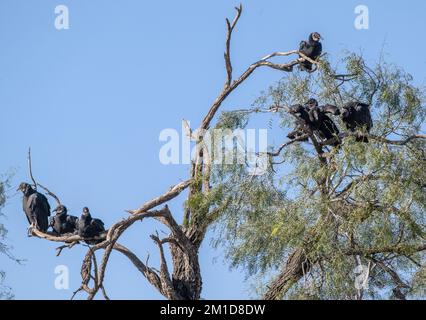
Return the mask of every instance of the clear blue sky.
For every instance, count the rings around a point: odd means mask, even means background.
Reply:
[[[12,185],[16,188],[19,182],[27,180],[26,154],[28,147],[32,147],[35,174],[38,180],[55,191],[73,214],[79,215],[84,205],[109,225],[126,216],[125,209],[133,208],[168,189],[172,185],[187,178],[188,166],[164,166],[158,161],[159,133],[165,128],[180,128],[181,118],[189,119],[196,127],[222,87],[225,79],[223,56],[225,29],[224,17],[234,17],[234,1],[219,1],[59,0],[0,0],[0,151],[0,174],[15,169]],[[236,75],[253,62],[271,52],[292,50],[312,31],[319,31],[324,37],[323,49],[335,58],[345,49],[361,51],[369,58],[377,58],[384,43],[388,60],[402,66],[415,77],[417,83],[424,84],[426,67],[425,19],[426,1],[317,1],[243,0],[244,12],[233,38],[232,54]],[[82,247],[64,251],[59,258],[55,257],[55,244],[26,236],[27,222],[21,209],[21,195],[11,190],[9,202],[3,211],[7,216],[5,223],[10,231],[8,242],[14,246],[13,254],[28,261],[20,267],[0,255],[0,269],[7,270],[7,283],[13,287],[17,299],[68,299],[80,282],[79,269],[84,252]],[[230,271],[221,251],[211,249],[207,238],[200,252],[204,298],[250,298],[249,287],[241,270]],[[160,297],[124,257],[113,253],[107,272],[106,288],[112,299],[156,299]],[[259,70],[223,104],[225,109],[250,105],[261,91],[281,78],[284,74],[273,70]],[[148,236],[159,226],[154,223],[144,222],[133,227],[121,240],[143,258],[151,251],[150,265],[158,266],[156,250]],[[70,11],[70,30],[58,31],[54,28],[54,7],[60,4],[66,4]],[[54,268],[62,263],[70,268],[70,290],[57,291],[54,287]],[[354,28],[354,8],[361,3],[370,8],[370,29],[361,31]],[[183,196],[171,202],[171,210],[181,219]],[[282,136],[270,136],[271,143],[281,143]]]

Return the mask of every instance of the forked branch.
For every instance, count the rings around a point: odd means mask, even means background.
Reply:
[[[231,39],[232,33],[241,15],[242,11],[242,4],[240,4],[240,6],[235,8],[237,12],[237,13],[234,19],[231,23],[227,17],[226,21],[227,27],[226,49],[224,56],[226,65],[227,75],[227,80],[226,85],[228,88],[231,84],[232,80],[232,65],[230,53]]]

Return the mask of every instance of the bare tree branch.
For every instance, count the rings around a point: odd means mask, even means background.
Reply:
[[[391,277],[393,281],[397,286],[397,287],[402,288],[408,289],[411,287],[403,281],[397,273],[392,268],[388,266],[383,262],[378,260],[373,257],[368,258],[370,259],[375,263],[382,269],[388,273]]]
[[[393,253],[405,255],[408,251],[411,253],[425,251],[426,249],[426,244],[413,246],[404,244],[397,244],[393,246],[376,247],[370,248],[351,248],[344,251],[346,255],[360,255],[364,256],[377,254],[384,253]]]
[[[151,200],[143,204],[140,208],[133,210],[128,210],[126,211],[132,214],[135,215],[145,212],[162,204],[171,200],[176,197],[183,191],[191,185],[192,179],[191,179],[180,183],[170,188],[167,192],[162,195]]]
[[[243,74],[228,87],[225,87],[218,97],[216,99],[210,108],[207,114],[204,118],[199,128],[205,130],[209,128],[210,124],[216,113],[219,108],[223,102],[229,95],[233,91],[242,83],[258,68],[263,66],[278,70],[287,72],[291,72],[295,65],[299,64],[299,59],[290,62],[286,64],[276,64],[265,60],[261,60],[256,62],[249,66]]]
[[[303,53],[297,50],[291,50],[293,51],[283,52],[275,52],[268,55],[262,58],[261,61],[265,61],[268,60],[273,57],[278,56],[286,56],[298,54],[301,58],[298,59],[298,63],[305,61],[305,60],[315,65],[318,65],[318,61],[312,59],[308,57]]]
[[[32,169],[31,151],[31,148],[29,148],[28,153],[28,164],[30,177],[33,182],[35,190],[37,190],[37,186],[38,186],[36,181],[33,176]]]
[[[74,242],[60,246],[61,247],[56,248],[57,252],[56,256],[60,256],[61,253],[63,249],[67,248],[70,249],[75,245],[79,243],[80,242],[76,241]]]
[[[227,78],[226,87],[230,87],[232,80],[232,64],[230,54],[230,49],[231,39],[232,33],[241,15],[242,11],[242,4],[240,4],[240,6],[235,8],[237,12],[237,13],[231,25],[229,19],[226,19],[227,28],[226,49],[224,55],[226,66],[227,74]]]
[[[151,239],[156,243],[159,249],[160,253],[160,277],[162,285],[162,289],[168,299],[175,300],[180,299],[182,298],[178,295],[177,295],[173,287],[172,281],[170,277],[166,260],[164,253],[163,244],[164,242],[159,239],[158,234],[156,235],[158,236],[152,235],[151,234]]]
[[[341,191],[337,193],[335,197],[336,199],[339,198],[344,195],[349,191],[356,185],[363,182],[374,179],[376,179],[378,178],[374,176],[374,173],[370,173],[370,174],[363,175],[353,180],[346,185]]]
[[[158,274],[151,268],[150,268],[141,261],[134,253],[124,246],[120,244],[116,243],[114,246],[114,250],[115,250],[121,253],[129,259],[133,264],[143,275],[151,285],[157,289],[160,293],[161,294],[163,294],[161,280]]]
[[[47,194],[53,198],[54,198],[58,205],[61,205],[61,201],[60,200],[57,196],[44,186],[39,183],[38,184],[39,186],[46,191]]]
[[[105,299],[106,300],[110,300],[110,299],[106,292],[104,285],[101,286],[102,293]]]
[[[44,233],[41,231],[37,229],[33,228],[31,231],[33,236],[50,241],[55,242],[59,242],[72,244],[82,242],[96,242],[101,241],[106,239],[106,233],[101,234],[99,237],[91,238],[85,238],[81,237],[78,235],[71,234],[59,236],[54,235],[50,233]],[[68,244],[66,247],[70,247]]]
[[[32,180],[36,190],[37,190],[38,185],[39,186],[46,191],[48,195],[49,195],[55,199],[58,205],[61,205],[60,199],[54,194],[52,192],[42,185],[36,182],[35,178],[33,177],[32,168],[31,147],[30,149],[29,147],[28,154],[28,160],[29,172],[31,180]]]
[[[310,136],[307,134],[305,134],[299,137],[282,144],[276,151],[268,152],[267,154],[274,157],[279,156],[284,148],[288,146],[297,142],[304,141]]]
[[[382,137],[376,135],[368,134],[361,134],[363,138],[364,137],[368,138],[372,140],[386,144],[393,145],[403,146],[414,140],[419,139],[426,139],[426,135],[420,134],[418,134],[410,136],[403,140],[392,140]],[[360,134],[355,132],[346,132],[339,134],[339,137],[334,137],[330,139],[321,142],[320,145],[323,146],[327,145],[331,145],[339,139],[343,139],[343,138],[352,136],[355,137],[359,137]]]
[[[393,145],[397,145],[402,146],[407,144],[413,140],[418,139],[426,139],[426,135],[418,134],[410,136],[409,137],[403,140],[392,140],[377,136],[373,135],[368,135],[367,137],[377,141],[380,142]]]

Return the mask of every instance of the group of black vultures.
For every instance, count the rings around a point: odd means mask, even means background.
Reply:
[[[320,106],[316,99],[312,98],[305,103],[291,106],[289,111],[297,118],[295,130],[288,134],[288,138],[294,139],[306,137],[306,131],[316,133],[322,138],[329,141],[331,145],[338,147],[341,143],[338,128],[329,115],[340,116],[347,129],[352,132],[358,132],[356,141],[368,143],[368,137],[362,134],[362,131],[369,133],[373,125],[370,109],[369,105],[358,101],[352,101],[345,104],[341,110],[335,106],[328,104]],[[319,33],[315,32],[310,34],[308,41],[301,41],[299,51],[312,60],[316,60],[321,55],[322,51],[321,37]],[[312,62],[305,60],[300,63],[300,69],[303,71],[312,72]]]
[[[306,134],[306,129],[319,135],[322,139],[330,140],[332,145],[338,147],[341,142],[339,136],[339,131],[336,125],[328,114],[337,115],[341,115],[342,121],[352,133],[359,129],[369,132],[372,126],[372,122],[369,105],[359,102],[350,102],[343,106],[342,110],[332,105],[319,106],[317,100],[310,98],[306,103],[292,106],[289,111],[297,118],[296,127],[288,136],[291,139],[303,139]],[[88,208],[84,207],[81,216],[78,218],[68,214],[67,209],[64,205],[59,205],[52,211],[57,213],[49,222],[50,208],[47,198],[36,190],[29,183],[21,183],[18,189],[23,192],[23,209],[27,217],[30,224],[30,229],[35,228],[43,232],[49,232],[48,229],[51,228],[51,234],[61,236],[67,234],[77,234],[83,238],[95,238],[105,231],[104,224],[101,220],[92,218]],[[310,34],[308,41],[303,41],[300,43],[299,52],[312,60],[316,60],[321,55],[322,51],[321,37],[319,33],[314,32]],[[313,63],[305,59],[299,63],[302,71],[312,72]],[[357,141],[368,142],[367,136],[357,135]]]
[[[85,239],[93,239],[100,236],[105,230],[103,222],[99,219],[92,218],[88,208],[84,207],[81,215],[79,218],[68,214],[67,209],[64,205],[59,205],[52,211],[57,213],[51,218],[49,223],[49,216],[51,215],[49,202],[45,196],[36,190],[28,183],[21,183],[17,191],[23,192],[23,209],[30,225],[30,229],[35,228],[45,233],[46,233],[50,227],[52,229],[51,233],[56,236],[60,236],[68,234],[77,234]]]

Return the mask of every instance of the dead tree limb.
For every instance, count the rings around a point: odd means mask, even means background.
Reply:
[[[140,214],[152,209],[162,204],[171,200],[176,197],[183,191],[191,185],[192,179],[189,179],[174,186],[170,188],[167,192],[162,195],[144,203],[140,208],[133,210],[128,210],[126,211],[134,215]]]
[[[304,141],[310,136],[307,134],[305,134],[297,138],[291,140],[282,144],[276,151],[268,152],[267,154],[274,157],[279,156],[284,148],[297,142]]]
[[[37,190],[37,183],[35,179],[34,178],[32,170],[32,166],[31,153],[31,148],[29,148],[28,153],[28,160],[29,174],[32,181],[34,185],[35,190]]]
[[[230,53],[231,39],[232,33],[241,15],[242,11],[242,4],[240,4],[240,6],[235,8],[237,12],[237,13],[232,23],[231,24],[228,18],[226,18],[227,29],[226,46],[226,50],[224,54],[225,61],[226,65],[227,75],[227,80],[226,85],[228,88],[231,84],[232,80],[232,65]]]
[[[33,175],[32,169],[32,165],[31,148],[29,148],[28,153],[28,161],[29,173],[30,177],[33,182],[36,191],[38,186],[39,186],[47,192],[47,194],[53,198],[54,198],[58,205],[61,205],[61,202],[59,198],[53,193],[45,187],[39,183],[37,183]]]

